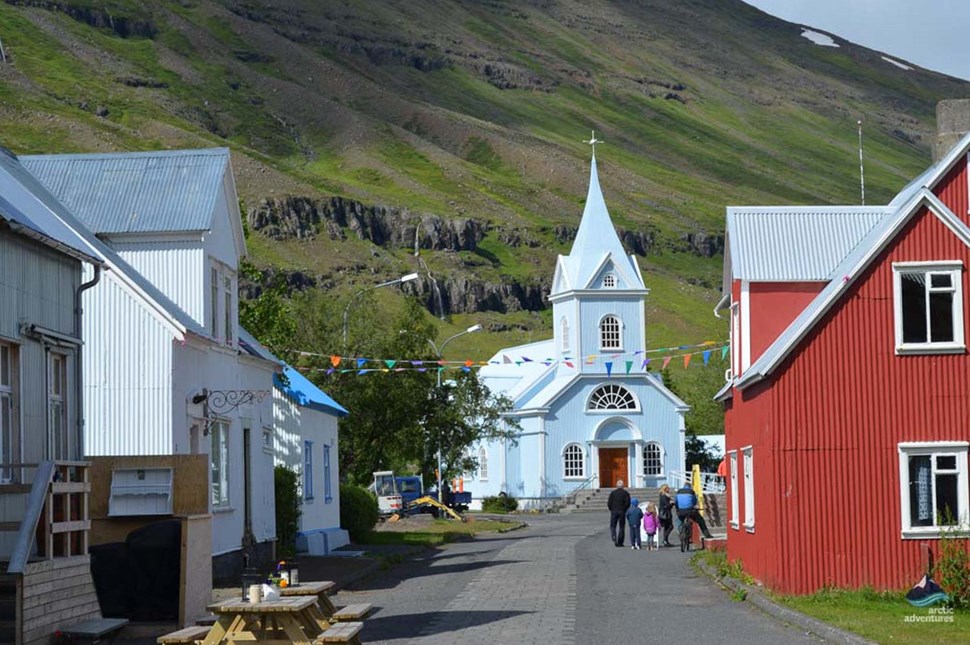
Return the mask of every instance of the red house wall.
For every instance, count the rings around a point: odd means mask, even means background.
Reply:
[[[752,364],[792,322],[827,284],[819,282],[784,283],[774,282],[770,283],[749,283],[750,333],[751,360]]]
[[[922,209],[767,381],[736,392],[726,418],[726,450],[754,445],[756,515],[754,533],[729,528],[728,556],[733,560],[741,557],[752,576],[785,593],[809,593],[823,586],[901,588],[915,583],[921,572],[920,540],[901,539],[900,490],[897,444],[906,441],[969,440],[966,420],[970,414],[970,358],[966,354],[950,355],[895,356],[894,338],[892,261],[963,260],[964,326],[970,318],[970,250],[936,217]],[[739,472],[739,498],[743,500],[743,473]],[[851,534],[846,525],[859,522]]]

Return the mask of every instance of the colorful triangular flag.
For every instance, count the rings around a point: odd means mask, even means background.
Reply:
[[[729,349],[728,345],[726,345],[722,347],[721,352],[721,359],[724,360],[729,350]]]
[[[688,354],[684,355],[684,369],[688,368],[692,355],[691,354]]]
[[[711,352],[711,350],[706,350],[702,353],[703,361],[703,362],[706,367],[709,363]]]
[[[339,366],[341,362],[341,358],[340,356],[332,355],[330,358],[331,363],[334,368],[339,367]]]
[[[625,361],[625,368],[626,374],[629,374],[631,370],[633,363],[633,361]]]
[[[613,364],[612,362],[604,362],[605,365],[607,373],[607,377],[610,378]]]
[[[668,366],[672,358],[672,357],[669,356],[664,358],[662,366],[662,369],[667,369]]]
[[[392,359],[387,359],[383,362],[387,365],[388,368],[393,368],[397,361]]]
[[[363,366],[367,361],[367,359],[365,358],[359,358],[355,361],[357,362],[357,367],[359,368]]]

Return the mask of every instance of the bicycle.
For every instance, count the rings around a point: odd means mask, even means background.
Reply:
[[[681,553],[690,552],[693,533],[693,527],[694,521],[689,514],[681,518],[681,523],[679,528],[680,546]]]

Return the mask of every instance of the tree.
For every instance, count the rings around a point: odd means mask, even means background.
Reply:
[[[256,298],[239,300],[239,324],[273,352],[278,354],[285,353],[292,343],[296,325],[287,295],[285,284],[278,276],[271,284],[262,286],[260,293]],[[262,284],[262,274],[251,264],[243,261],[240,266],[240,274],[245,278],[257,284]]]

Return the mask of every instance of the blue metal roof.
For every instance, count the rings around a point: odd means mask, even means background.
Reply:
[[[285,364],[283,374],[289,383],[284,383],[279,375],[274,375],[274,385],[299,405],[338,416],[347,416],[349,412],[296,370]]]
[[[57,210],[65,210],[42,184],[38,182],[19,162],[17,157],[5,149],[0,148],[0,217],[10,223],[13,228],[21,227],[30,231],[31,236],[50,246],[79,259],[100,264],[103,260],[101,254],[57,216]]]
[[[835,268],[873,227],[895,209],[887,207],[821,206],[804,207],[728,207],[726,228],[728,237],[732,277],[740,280],[781,282],[800,281],[823,281],[828,279]]]
[[[210,229],[217,199],[229,162],[229,150],[225,148],[98,154],[37,155],[21,157],[22,163],[84,223],[87,228],[97,234],[140,233],[183,231],[205,231]]]

